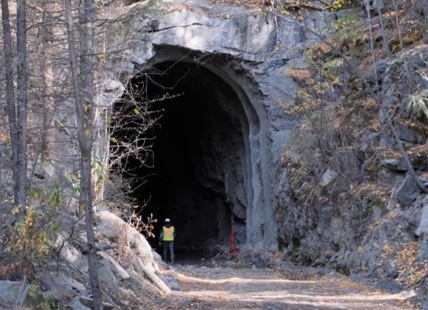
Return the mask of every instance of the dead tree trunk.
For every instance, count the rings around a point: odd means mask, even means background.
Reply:
[[[91,0],[86,0],[82,9],[81,7],[80,26],[80,75],[78,76],[78,66],[75,45],[74,31],[70,0],[65,0],[70,64],[72,75],[77,122],[77,130],[78,142],[81,154],[80,165],[81,169],[80,174],[80,206],[86,210],[86,227],[88,246],[88,254],[89,276],[90,284],[94,300],[94,309],[98,310],[102,309],[102,305],[101,294],[97,269],[95,239],[94,231],[93,227],[94,219],[92,204],[91,167],[92,159],[92,147],[93,143],[92,138],[94,95],[93,88],[93,79],[91,71],[93,62],[92,43],[93,38],[92,21],[92,12],[93,4]],[[79,83],[79,76],[80,76],[81,83]]]
[[[13,81],[13,54],[12,44],[10,22],[8,0],[1,0],[2,18],[3,39],[4,53],[3,51],[4,58],[5,80],[6,92],[5,96],[6,102],[5,109],[8,116],[9,125],[9,129],[11,141],[16,141],[16,128],[15,99],[15,95]],[[12,152],[11,154],[11,158],[13,170],[13,178],[16,182],[16,157],[17,159],[16,150],[16,143],[11,143]],[[0,224],[0,239],[3,235],[1,229],[2,229]],[[3,245],[0,243],[0,247]]]
[[[42,3],[42,26],[40,30],[40,34],[42,39],[41,46],[41,53],[40,68],[43,75],[42,101],[43,103],[43,131],[41,145],[41,160],[43,161],[51,156],[53,151],[50,145],[54,139],[53,138],[53,134],[51,128],[51,124],[55,110],[55,102],[53,97],[54,89],[54,74],[51,51],[53,50],[53,43],[50,38],[54,33],[54,28],[51,13],[54,7],[51,3],[44,1]]]
[[[16,166],[15,201],[15,205],[20,207],[20,211],[18,217],[21,221],[25,215],[27,190],[27,177],[26,173],[27,167],[27,41],[26,4],[26,0],[17,0],[17,76],[16,129],[16,157],[17,155]]]

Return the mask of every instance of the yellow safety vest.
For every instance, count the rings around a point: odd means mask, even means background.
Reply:
[[[174,241],[174,226],[170,226],[170,227],[163,226],[163,241]]]

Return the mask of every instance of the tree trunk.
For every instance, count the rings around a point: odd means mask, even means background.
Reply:
[[[92,203],[92,176],[91,172],[92,162],[93,130],[94,108],[94,90],[92,69],[93,71],[94,57],[93,47],[94,35],[93,25],[94,19],[94,5],[93,0],[85,0],[83,8],[80,11],[79,19],[80,23],[80,48],[81,52],[80,73],[83,98],[82,106],[84,115],[82,125],[84,126],[78,130],[84,134],[79,138],[82,152],[82,165],[81,178],[82,192],[85,196],[87,234],[89,250],[88,258],[89,268],[89,275],[94,298],[95,309],[102,309],[101,295],[97,270],[95,239],[93,227],[94,217]],[[86,194],[84,189],[87,189]]]
[[[378,16],[382,39],[382,48],[384,53],[389,54],[390,51],[389,50],[388,40],[387,36],[384,22],[383,17],[382,11],[380,5],[377,5]]]
[[[102,309],[102,305],[101,294],[97,269],[97,263],[94,231],[93,227],[94,219],[92,204],[91,167],[92,151],[93,100],[93,79],[91,71],[93,61],[92,44],[93,37],[92,22],[92,10],[93,4],[91,0],[86,0],[81,11],[80,21],[81,25],[80,32],[80,54],[81,58],[80,69],[80,74],[78,77],[78,72],[76,51],[70,0],[65,0],[69,51],[75,101],[78,132],[78,141],[81,153],[80,172],[80,184],[81,188],[80,199],[80,205],[86,210],[86,227],[88,246],[88,256],[89,276],[94,302],[94,310]],[[79,84],[79,76],[82,82]]]
[[[5,108],[9,119],[9,128],[11,141],[12,151],[12,168],[16,167],[16,142],[16,126],[15,99],[15,95],[13,81],[14,81],[13,68],[13,54],[11,34],[10,21],[9,15],[8,0],[1,0],[2,10],[3,39],[4,51],[5,82],[6,86],[6,104]],[[17,171],[13,168],[14,173]],[[14,176],[14,180],[16,179]]]
[[[9,127],[12,151],[11,156],[13,175],[14,182],[16,179],[16,142],[16,128],[15,99],[15,95],[13,81],[13,51],[12,46],[10,22],[9,13],[8,0],[1,0],[2,20],[4,55],[4,61],[6,92],[5,96],[6,102],[5,109],[8,116],[9,123]],[[3,238],[2,226],[6,223],[2,223],[0,226],[0,238]],[[2,244],[0,241],[0,248]]]
[[[40,34],[42,38],[41,49],[40,69],[43,74],[43,87],[42,91],[43,113],[43,131],[41,145],[41,158],[42,162],[49,158],[53,155],[53,151],[51,148],[51,144],[54,139],[53,130],[52,132],[51,125],[55,109],[55,103],[53,99],[54,85],[53,77],[54,73],[52,61],[53,40],[49,37],[54,35],[54,29],[52,20],[51,11],[53,9],[53,5],[46,1],[42,1],[42,25],[40,30]]]
[[[26,5],[26,0],[18,0],[17,3],[17,84],[16,123],[16,153],[17,157],[16,161],[16,165],[15,204],[21,208],[18,216],[18,220],[22,221],[25,214],[27,190],[27,178],[26,174],[27,166],[27,59],[27,52]]]

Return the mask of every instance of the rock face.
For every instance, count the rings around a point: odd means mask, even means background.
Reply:
[[[157,138],[155,144],[161,145],[157,156],[162,158],[164,167],[157,171],[168,180],[156,186],[163,189],[156,204],[162,215],[172,217],[181,228],[178,244],[184,240],[191,244],[202,244],[209,239],[228,240],[232,224],[239,244],[270,249],[277,249],[277,230],[275,216],[276,196],[278,178],[276,167],[282,153],[286,148],[297,121],[285,114],[281,106],[294,103],[295,83],[283,73],[293,68],[299,68],[305,65],[302,50],[316,39],[294,20],[281,19],[267,13],[236,6],[217,5],[210,1],[148,1],[134,4],[130,15],[119,23],[110,23],[108,40],[127,47],[120,55],[121,59],[120,73],[135,76],[133,83],[138,83],[138,74],[150,77],[148,96],[152,98],[161,96],[165,92],[182,94],[182,98],[162,105],[169,117],[162,125],[164,138]],[[324,17],[318,13],[307,19],[308,26],[321,28]],[[187,167],[180,169],[177,163]],[[153,74],[154,67],[159,74]]]
[[[315,183],[304,182],[291,193],[290,182],[301,171],[283,168],[283,154],[291,148],[300,121],[287,112],[287,108],[298,105],[296,80],[291,78],[289,72],[304,69],[306,65],[305,51],[320,40],[310,29],[323,29],[331,15],[319,11],[309,12],[304,19],[304,26],[292,17],[279,18],[270,13],[207,1],[138,1],[120,22],[110,21],[107,36],[112,57],[111,85],[122,83],[121,89],[131,89],[129,85],[139,86],[146,99],[164,98],[165,93],[173,97],[152,105],[148,110],[165,112],[159,123],[160,130],[152,136],[154,143],[156,180],[148,179],[148,187],[142,189],[141,201],[147,201],[144,191],[149,192],[152,206],[159,217],[172,217],[178,229],[177,244],[183,247],[187,245],[206,246],[210,240],[228,242],[231,231],[235,233],[238,243],[252,248],[283,249],[286,254],[297,253],[309,263],[328,262],[345,272],[366,270],[370,264],[381,260],[383,252],[376,244],[385,243],[389,236],[400,239],[413,246],[413,238],[420,215],[417,210],[423,197],[411,177],[405,175],[409,170],[403,158],[392,151],[396,143],[390,133],[369,132],[360,138],[355,161],[361,161],[373,144],[380,151],[377,174],[371,186],[362,186],[350,191],[350,197],[338,195],[344,172],[332,166],[312,172],[320,176]],[[364,75],[370,88],[380,83],[383,107],[395,106],[405,111],[405,101],[399,94],[406,93],[405,79],[397,80],[401,73],[409,70],[417,89],[426,89],[427,47],[423,46],[392,59],[379,61]],[[403,119],[396,119],[394,124],[399,138],[411,152],[410,160],[419,173],[427,170],[426,155],[416,147],[426,144],[426,130],[409,126]],[[319,201],[306,209],[298,205],[296,197],[312,190],[332,199]],[[371,13],[378,14],[391,9],[385,1],[374,1]],[[385,270],[392,278],[398,268],[390,260],[375,270]],[[385,123],[387,117],[377,110],[379,122]],[[288,154],[291,164],[300,154]],[[139,177],[145,177],[150,171],[142,169]],[[396,223],[399,229],[393,230],[388,223]],[[126,75],[128,84],[116,77]],[[338,91],[331,89],[332,97],[338,96]],[[417,252],[424,253],[425,249],[419,246]],[[425,229],[417,228],[417,236]],[[418,227],[424,227],[425,219]]]
[[[346,273],[361,273],[382,278],[391,285],[424,285],[425,281],[427,252],[426,241],[426,204],[427,196],[416,183],[413,176],[408,173],[409,168],[397,146],[397,142],[389,131],[374,134],[368,130],[359,140],[361,159],[367,156],[367,143],[372,144],[376,149],[375,173],[364,172],[364,177],[370,179],[353,183],[358,185],[346,191],[342,190],[348,180],[341,175],[346,172],[347,166],[340,173],[335,181],[329,167],[310,171],[315,176],[315,181],[303,181],[291,190],[290,185],[294,176],[303,172],[289,164],[282,174],[280,185],[282,190],[278,192],[279,205],[282,209],[278,219],[281,224],[278,229],[287,257],[298,256],[299,261],[314,264],[329,264]],[[392,118],[398,138],[406,149],[412,166],[421,182],[425,183],[427,168],[425,162],[427,130],[426,120],[422,121],[408,115],[408,98],[402,96],[408,82],[396,78],[408,65],[416,89],[424,89],[428,86],[426,76],[427,64],[420,61],[428,56],[428,45],[423,45],[376,64],[380,80],[382,104],[390,109],[394,107],[400,110],[399,116]],[[304,208],[305,197],[311,198],[303,193],[313,193],[324,199],[314,199]],[[374,67],[366,78],[371,82],[375,78]],[[386,117],[380,111],[378,117],[381,122],[386,122]],[[300,198],[301,206],[291,199],[291,196]],[[290,156],[292,163],[297,162]]]
[[[112,309],[123,308],[122,299],[129,298],[128,302],[134,298],[139,298],[169,294],[171,290],[158,275],[159,271],[159,264],[163,264],[160,259],[154,252],[144,236],[127,223],[111,212],[106,210],[97,211],[95,227],[98,271],[101,286],[103,291],[108,293],[110,303],[104,303],[104,309]],[[47,263],[44,267],[44,272],[37,283],[31,285],[24,281],[15,282],[11,281],[0,281],[0,306],[4,306],[10,309],[15,305],[23,305],[32,308],[38,308],[48,301],[58,301],[75,310],[86,309],[93,309],[93,302],[88,281],[87,243],[85,231],[85,224],[82,220],[68,214],[61,214],[62,220],[59,226],[61,230],[54,247],[59,256],[57,260]],[[74,229],[69,229],[68,225],[73,225]]]

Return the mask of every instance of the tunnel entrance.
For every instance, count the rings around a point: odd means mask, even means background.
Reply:
[[[252,202],[252,183],[249,153],[249,143],[250,123],[240,99],[232,87],[216,74],[206,68],[192,61],[175,61],[167,60],[155,64],[149,68],[143,69],[131,78],[128,89],[135,101],[149,103],[145,105],[147,116],[156,120],[145,133],[146,153],[146,164],[142,166],[136,158],[139,154],[127,159],[122,165],[125,169],[125,174],[133,177],[133,196],[143,208],[141,215],[143,219],[152,213],[158,220],[156,233],[157,235],[165,218],[170,217],[177,231],[176,244],[177,251],[193,251],[197,249],[201,253],[213,243],[228,245],[232,226],[238,244],[246,243],[247,236],[247,208]],[[113,139],[127,140],[126,136],[123,132]],[[148,240],[156,248],[156,237]]]

